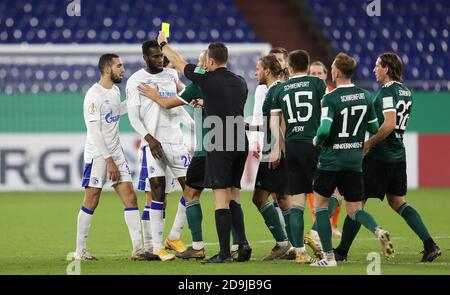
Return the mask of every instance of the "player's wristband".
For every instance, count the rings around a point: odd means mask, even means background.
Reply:
[[[163,47],[168,44],[168,43],[164,41],[160,43],[160,46],[159,44],[161,51]]]

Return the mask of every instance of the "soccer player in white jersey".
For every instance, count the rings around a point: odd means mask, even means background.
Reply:
[[[156,258],[144,253],[139,210],[136,195],[133,189],[131,174],[119,138],[119,117],[126,112],[126,105],[120,101],[120,89],[115,85],[121,82],[124,72],[124,66],[122,60],[115,54],[105,54],[100,57],[98,66],[101,73],[101,79],[88,90],[85,96],[83,109],[85,122],[87,129],[87,135],[84,153],[85,168],[83,174],[82,185],[85,189],[84,201],[78,216],[76,250],[73,258],[80,260],[97,260],[87,251],[86,243],[93,213],[97,206],[103,186],[109,181],[122,200],[124,207],[124,216],[131,238],[133,248],[131,258],[135,260],[148,260]]]
[[[174,96],[183,88],[182,84],[179,80],[177,72],[173,69],[163,67],[163,55],[156,40],[148,40],[142,44],[143,56],[147,67],[136,72],[128,79],[126,88],[128,113],[131,124],[137,133],[142,136],[139,154],[141,169],[138,189],[146,191],[147,199],[152,201],[146,204],[150,221],[144,221],[144,241],[152,241],[151,245],[144,245],[147,251],[151,249],[162,261],[173,260],[176,256],[167,252],[163,246],[165,186],[166,180],[166,168],[170,169],[172,173],[178,180],[184,191],[186,171],[191,158],[184,144],[179,122],[179,109],[165,110],[148,98],[139,94],[138,86],[143,83],[158,88],[161,96]],[[187,249],[180,239],[181,231],[186,223],[186,211],[184,199],[181,197],[177,212],[172,229],[164,244],[168,248],[179,252],[183,252]]]

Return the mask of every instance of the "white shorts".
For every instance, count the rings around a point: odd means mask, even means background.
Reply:
[[[132,182],[131,172],[123,152],[121,149],[120,151],[112,155],[113,160],[118,168],[120,172],[120,178],[116,181],[111,181],[108,174],[107,169],[106,161],[101,156],[94,158],[89,162],[85,162],[85,166],[83,174],[82,185],[84,188],[89,187],[102,188],[104,184],[110,181],[112,186],[122,182]]]
[[[162,147],[164,151],[164,157],[157,161],[152,155],[148,146],[145,146],[139,149],[139,153],[138,157],[140,162],[140,169],[138,189],[145,191],[150,191],[149,179],[151,178],[165,176],[166,178],[166,193],[171,192],[175,186],[175,180],[181,177],[185,177],[191,158],[191,157],[186,148],[183,144],[172,144],[162,143]]]

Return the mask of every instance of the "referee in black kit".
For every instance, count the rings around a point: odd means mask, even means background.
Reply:
[[[216,263],[233,262],[230,252],[230,237],[232,224],[238,237],[239,245],[237,261],[249,261],[251,254],[251,249],[246,238],[243,214],[239,201],[239,194],[241,178],[243,173],[248,152],[248,142],[245,134],[244,115],[244,106],[247,98],[248,90],[244,79],[227,70],[228,48],[222,43],[212,43],[208,46],[206,63],[208,67],[207,72],[193,64],[189,64],[175,51],[167,43],[167,39],[161,31],[158,36],[158,42],[163,52],[178,72],[183,72],[186,77],[201,88],[204,95],[204,105],[206,116],[205,121],[206,127],[211,127],[209,141],[206,147],[207,152],[205,168],[205,186],[213,189],[215,200],[215,218],[220,247],[220,252],[212,257],[203,260],[202,263]]]

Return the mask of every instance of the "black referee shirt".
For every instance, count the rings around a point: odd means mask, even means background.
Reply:
[[[193,64],[188,64],[184,69],[184,73],[187,78],[200,87],[204,96],[204,108],[207,116],[216,116],[221,119],[226,132],[230,133],[233,129],[235,144],[232,146],[236,147],[238,136],[244,134],[246,141],[244,123],[243,119],[244,115],[244,108],[248,92],[246,81],[242,77],[235,74],[224,67],[208,72],[200,68]],[[242,120],[238,120],[239,124],[233,124],[232,120],[237,117],[242,118]],[[229,150],[230,145],[226,146],[226,135],[223,140],[225,149]]]

